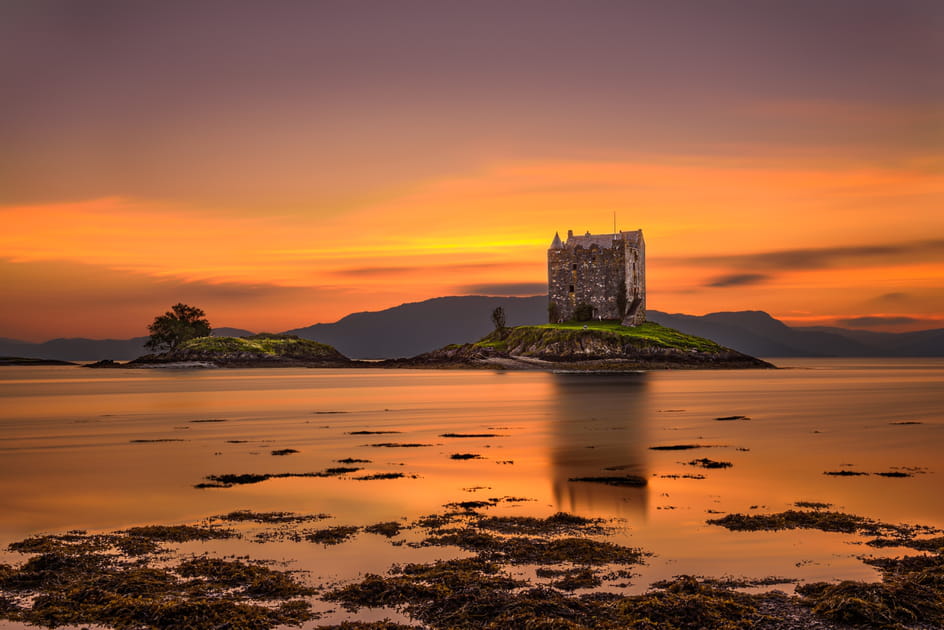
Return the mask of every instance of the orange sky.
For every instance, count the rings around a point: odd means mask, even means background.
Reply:
[[[179,300],[203,307],[214,324],[278,331],[445,294],[531,295],[544,292],[546,250],[555,232],[611,232],[615,211],[619,229],[643,229],[647,239],[649,308],[690,314],[755,308],[797,325],[835,324],[881,330],[911,330],[944,326],[944,112],[929,18],[941,18],[930,3],[904,3],[891,21],[881,3],[863,5],[861,30],[886,40],[883,56],[909,65],[884,68],[860,32],[836,33],[842,14],[821,13],[822,31],[806,21],[814,2],[786,15],[750,9],[722,16],[600,3],[611,16],[561,6],[533,25],[524,13],[456,15],[419,1],[400,41],[380,18],[335,7],[319,19],[359,26],[352,38],[308,43],[325,26],[311,15],[278,16],[247,4],[221,25],[214,48],[200,47],[200,29],[181,33],[178,20],[188,5],[173,3],[159,15],[139,15],[103,2],[112,21],[89,27],[64,3],[13,16],[13,23],[48,26],[37,38],[14,41],[21,53],[54,56],[68,68],[11,74],[18,94],[0,127],[11,140],[0,161],[0,336],[36,341],[58,336],[125,337],[143,334],[151,318]],[[655,35],[627,44],[612,21],[631,18],[633,11],[665,36],[680,28],[690,37],[676,49]],[[273,30],[307,19],[308,28],[249,45],[261,58],[242,50],[246,32]],[[145,44],[172,34],[180,41],[179,65],[151,55]],[[96,37],[87,29],[136,33],[143,43]],[[808,47],[793,52],[793,37],[802,35]],[[573,46],[561,57],[562,38]],[[55,35],[58,47],[40,47]],[[189,19],[213,21],[199,11]]]

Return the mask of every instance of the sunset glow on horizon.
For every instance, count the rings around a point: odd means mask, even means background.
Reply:
[[[932,2],[841,2],[762,6],[752,3],[540,3],[416,3],[152,3],[11,3],[0,12],[1,63],[12,98],[0,105],[0,136],[8,139],[0,161],[0,336],[32,341],[74,336],[118,338],[143,335],[152,317],[179,300],[202,307],[214,325],[276,332],[444,295],[534,295],[545,293],[547,249],[555,233],[612,232],[643,228],[647,242],[648,308],[693,314],[732,310],[763,310],[792,325],[831,325],[894,331],[944,328],[944,87],[939,77],[944,11]]]

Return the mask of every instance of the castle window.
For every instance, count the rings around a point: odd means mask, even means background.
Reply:
[[[574,285],[569,285],[569,293],[574,293]]]
[[[596,262],[596,256],[592,256],[591,258],[591,262]]]
[[[577,265],[578,264],[574,263],[572,265],[572,270],[577,270]]]

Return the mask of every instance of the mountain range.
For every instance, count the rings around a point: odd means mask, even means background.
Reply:
[[[353,313],[333,323],[323,323],[284,332],[331,345],[350,358],[389,358],[414,356],[450,344],[477,340],[492,330],[491,312],[499,305],[504,309],[508,326],[543,323],[547,317],[547,299],[544,295],[522,298],[471,296],[442,297],[398,306],[380,311]],[[686,333],[708,338],[733,349],[756,357],[923,357],[944,356],[944,328],[904,333],[887,333],[832,327],[791,327],[761,311],[721,312],[698,316],[647,310],[648,319]],[[36,343],[0,338],[0,356],[88,361],[108,358],[118,360],[132,359],[145,353],[146,336],[123,340],[59,339]],[[219,336],[238,336],[251,334],[248,330],[221,327],[212,332]]]

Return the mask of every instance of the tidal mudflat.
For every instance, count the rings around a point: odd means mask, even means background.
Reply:
[[[116,627],[186,623],[260,628],[289,623],[309,628],[384,620],[420,627],[516,627],[533,617],[554,628],[609,627],[647,622],[650,627],[797,627],[844,622],[939,627],[944,509],[938,467],[944,436],[944,361],[791,360],[781,370],[596,374],[525,372],[262,369],[159,371],[96,371],[67,366],[4,367],[0,374],[0,486],[5,508],[0,515],[0,615],[11,628],[28,621],[44,625],[104,623]],[[113,612],[151,593],[156,601],[130,620]],[[70,618],[80,595],[92,617]]]

